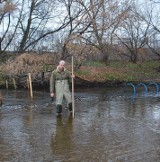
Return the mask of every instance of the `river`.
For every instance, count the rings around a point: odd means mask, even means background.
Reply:
[[[55,101],[51,101],[48,91],[33,91],[33,99],[30,98],[27,90],[0,90],[4,97],[4,102],[0,109],[0,162],[160,162],[160,98],[159,94],[154,95],[154,91],[149,92],[147,95],[140,92],[134,99],[132,95],[132,89],[125,91],[123,87],[110,88],[107,87],[103,88],[91,88],[75,89],[75,116],[74,120],[63,102],[63,111],[61,116],[57,118],[56,114]]]

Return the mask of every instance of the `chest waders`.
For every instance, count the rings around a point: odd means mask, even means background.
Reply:
[[[56,104],[57,112],[59,115],[62,111],[62,105],[63,99],[64,97],[67,103],[68,108],[69,106],[69,111],[72,111],[72,106],[71,97],[71,93],[69,89],[69,85],[68,80],[56,80],[55,83],[56,99]]]

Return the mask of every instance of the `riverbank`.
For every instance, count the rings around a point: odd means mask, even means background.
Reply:
[[[139,62],[136,64],[129,62],[111,61],[107,66],[100,62],[86,61],[79,69],[75,69],[74,72],[76,76],[75,82],[75,87],[94,87],[113,86],[117,86],[122,85],[128,82],[138,83],[141,82],[147,83],[150,82],[155,82],[160,83],[160,61],[159,60],[155,61],[151,61]],[[16,82],[16,86],[19,88],[27,88],[27,75],[29,71],[26,70],[31,69],[38,69],[31,72],[32,76],[33,88],[38,89],[48,89],[49,85],[49,80],[51,72],[55,67],[53,66],[49,67],[46,71],[47,72],[42,71],[38,68],[30,66],[29,68],[23,69],[23,73],[21,73],[9,75],[1,75],[0,84],[0,88],[5,88],[6,84],[6,79],[8,79],[9,88],[14,88],[13,83],[13,78],[14,78]],[[68,63],[67,67],[71,72],[71,67],[69,63]],[[4,70],[0,73],[7,73],[8,72]]]
[[[140,62],[136,64],[127,62],[114,62],[116,61],[112,62],[107,66],[103,66],[103,64],[101,64],[93,65],[93,63],[83,66],[78,70],[75,72],[76,74],[80,79],[82,84],[80,85],[96,86],[100,86],[100,87],[104,85],[113,86],[125,84],[125,83],[130,82],[137,83],[142,82],[146,83],[151,82],[155,82],[160,83],[160,61],[152,61]]]

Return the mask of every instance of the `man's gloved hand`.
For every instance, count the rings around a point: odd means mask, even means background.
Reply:
[[[54,101],[54,97],[55,96],[51,97],[51,101]]]

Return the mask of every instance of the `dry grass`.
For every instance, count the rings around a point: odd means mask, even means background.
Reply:
[[[39,54],[30,54],[24,53],[14,58],[10,59],[4,63],[0,65],[1,71],[2,73],[9,74],[14,74],[14,75],[18,74],[31,73],[35,73],[43,71],[45,69],[43,69],[45,65],[53,65],[55,63],[55,59],[53,55],[49,54],[37,55]]]
[[[152,81],[159,80],[160,76],[160,72],[155,69],[159,69],[159,61],[152,61],[144,62],[140,64],[135,64],[128,62],[125,63],[121,62],[113,62],[109,64],[111,65],[106,66],[103,64],[99,65],[98,62],[95,64],[89,62],[91,61],[87,61],[87,63],[82,66],[78,69],[75,69],[74,72],[76,76],[85,80],[93,82],[97,82],[116,81],[144,81],[148,80]],[[49,54],[37,55],[39,54],[28,54],[24,53],[24,54],[18,56],[13,59],[14,58],[10,58],[7,62],[1,64],[0,67],[1,71],[0,72],[11,76],[32,73],[33,76],[38,74],[41,76],[41,72],[45,72],[50,71],[56,68],[57,63],[59,60],[56,56]],[[67,69],[71,71],[71,65],[68,60]],[[46,77],[48,79],[50,74],[45,73]]]

